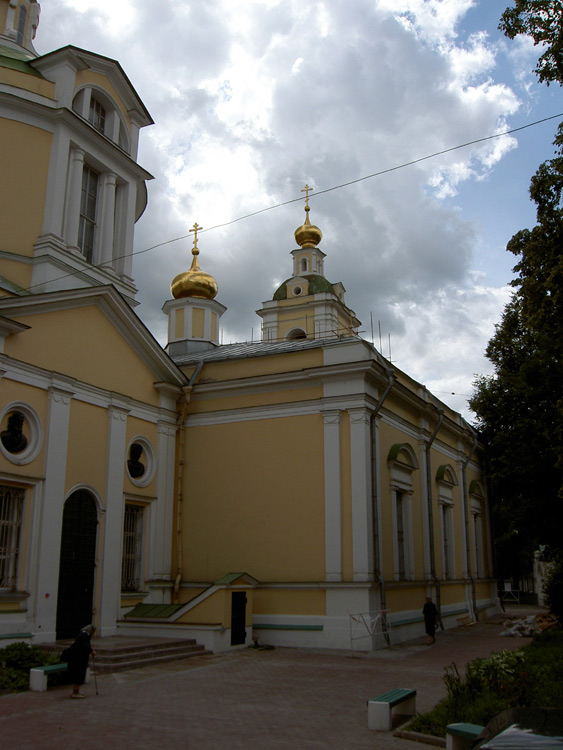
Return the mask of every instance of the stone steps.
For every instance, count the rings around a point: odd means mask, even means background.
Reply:
[[[98,673],[104,673],[121,671],[163,663],[181,660],[210,653],[192,639],[131,639],[128,643],[128,639],[121,637],[118,643],[110,642],[115,639],[93,639],[92,646],[96,652],[95,663],[95,668]],[[60,653],[73,642],[71,641],[58,641],[53,644],[41,644],[42,650]]]

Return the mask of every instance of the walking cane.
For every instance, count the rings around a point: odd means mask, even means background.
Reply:
[[[92,651],[92,669],[94,677],[95,691],[95,692],[97,696],[99,695],[98,690],[96,674],[95,663],[94,657],[94,653]]]

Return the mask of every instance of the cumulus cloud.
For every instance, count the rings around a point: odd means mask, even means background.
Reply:
[[[235,222],[238,218],[299,197],[304,184],[313,185],[311,220],[323,229],[326,277],[345,283],[348,303],[363,321],[368,339],[372,320],[380,321],[385,338],[390,335],[400,368],[444,393],[469,393],[474,374],[487,369],[482,353],[504,304],[507,279],[476,279],[473,260],[481,229],[465,217],[461,194],[467,185],[483,183],[518,145],[514,136],[478,143],[399,170],[395,167],[506,129],[529,89],[518,90],[499,73],[499,58],[506,64],[507,49],[495,29],[461,30],[466,14],[488,0],[357,0],[353,3],[285,0],[209,0],[205,3],[140,0],[53,0],[44,6],[36,46],[41,53],[71,43],[119,60],[157,123],[142,133],[139,162],[156,176],[149,186],[149,206],[136,228],[137,251],[186,234],[195,221],[202,225],[200,265],[219,280],[219,300],[229,308],[222,321],[224,341],[259,338],[259,320],[254,312],[292,272],[293,231],[305,218],[300,201]],[[191,239],[183,239],[137,257],[134,268],[141,304],[137,310],[156,336],[165,344],[166,322],[161,310],[173,276],[189,267]],[[336,190],[322,192],[373,173],[385,173]],[[522,71],[528,47],[517,47],[520,62]],[[449,399],[456,408],[464,408],[457,396]],[[521,187],[525,198],[528,174]]]

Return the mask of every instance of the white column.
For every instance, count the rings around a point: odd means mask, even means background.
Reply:
[[[101,581],[98,604],[100,636],[116,635],[116,622],[119,613],[121,589],[121,568],[124,506],[124,470],[126,458],[126,444],[127,408],[112,405],[108,410],[107,472],[106,479],[106,494],[103,542],[103,553],[101,563]]]
[[[45,440],[45,476],[41,509],[41,517],[37,559],[42,562],[37,573],[35,597],[35,628],[37,640],[43,642],[56,640],[56,620],[62,521],[65,493],[68,437],[72,393],[65,389],[53,386],[49,390],[49,404]]]
[[[115,217],[116,174],[112,173],[104,173],[103,177],[102,204],[100,247],[100,265],[111,265],[113,260],[114,231]]]
[[[149,580],[170,580],[172,557],[173,513],[175,466],[176,425],[172,423],[160,421],[158,425],[157,467],[157,496],[150,509],[150,523],[147,568]]]
[[[352,512],[354,581],[373,581],[373,551],[372,524],[370,454],[370,414],[366,408],[349,409],[350,422],[351,483],[352,487]]]
[[[68,195],[66,209],[64,238],[68,246],[77,248],[82,186],[82,177],[83,173],[85,152],[79,148],[72,148],[70,152],[69,181]]]
[[[342,530],[340,444],[340,410],[331,410],[323,413],[324,423],[324,472],[325,494],[325,558],[326,580],[333,582],[342,580]]]

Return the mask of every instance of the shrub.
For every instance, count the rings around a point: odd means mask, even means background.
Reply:
[[[443,679],[447,690],[447,697],[428,713],[418,715],[408,727],[415,731],[437,736],[445,736],[445,728],[449,723],[464,722],[485,725],[497,714],[509,708],[538,706],[560,708],[563,704],[563,630],[557,629],[537,634],[529,645],[513,652],[505,650],[467,664],[465,677],[461,677],[456,664],[451,664],[445,671]]]
[[[31,668],[58,662],[58,657],[54,654],[49,654],[43,651],[38,647],[22,642],[11,644],[0,650],[0,692],[19,692],[27,690],[29,686],[29,672]]]
[[[558,619],[560,624],[563,624],[563,553],[559,552],[553,559],[550,565],[544,582],[543,589],[546,604],[550,610]]]

